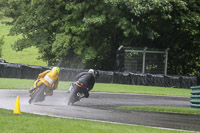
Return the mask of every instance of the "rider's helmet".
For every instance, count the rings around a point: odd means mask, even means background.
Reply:
[[[59,67],[53,67],[52,70],[56,70],[59,75],[60,69]]]
[[[93,74],[93,76],[95,76],[95,72],[94,69],[89,69],[89,71],[88,72]]]

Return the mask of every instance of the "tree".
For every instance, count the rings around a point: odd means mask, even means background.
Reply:
[[[2,47],[4,43],[4,36],[0,36],[0,58],[2,55]],[[5,7],[7,5],[1,4],[2,1],[2,3],[6,1],[4,0],[0,0],[0,21],[2,16],[1,9]]]
[[[1,37],[0,40],[0,58],[2,55],[2,47],[4,43],[4,39],[3,41],[4,37]]]
[[[75,1],[67,2],[60,0],[51,0],[27,1],[20,0],[16,1],[10,1],[8,4],[8,8],[5,14],[8,17],[12,17],[13,19],[11,31],[10,34],[22,34],[23,38],[17,41],[12,47],[18,51],[31,46],[36,46],[42,54],[42,58],[47,61],[48,61],[49,65],[54,65],[62,59],[62,63],[61,65],[69,67],[77,67],[77,64],[87,67],[91,67],[105,70],[112,69],[114,64],[114,54],[119,44],[114,42],[118,42],[117,40],[121,33],[117,31],[116,26],[115,18],[119,18],[117,15],[117,10],[111,5],[107,4],[103,2],[95,1]],[[110,22],[108,21],[113,20]]]
[[[11,23],[13,26],[9,34],[21,34],[24,36],[12,46],[18,51],[28,47],[36,46],[42,54],[42,58],[47,61],[49,65],[54,65],[58,63],[62,66],[77,68],[91,68],[105,70],[114,70],[116,53],[117,49],[120,45],[135,47],[144,47],[165,49],[166,48],[170,48],[169,67],[168,71],[172,74],[199,74],[199,66],[200,56],[199,52],[200,48],[199,32],[200,16],[199,10],[200,4],[199,0],[193,0],[189,1],[185,0],[107,0],[100,1],[94,0],[93,1],[87,0],[83,1],[79,0],[68,1],[60,0],[21,0],[13,1],[11,0],[7,2],[8,6],[4,13],[7,17],[11,17],[14,19]]]
[[[196,0],[189,1],[185,0],[152,0],[149,1],[145,0],[140,0],[133,2],[128,1],[124,1],[125,5],[128,10],[126,14],[130,13],[122,26],[126,26],[123,31],[128,38],[128,46],[133,46],[158,48],[163,49],[170,48],[169,55],[169,65],[168,69],[170,74],[176,74],[193,75],[195,74],[200,75],[199,71],[200,59],[199,61],[200,53],[199,54],[200,47],[199,43],[200,41],[199,34],[200,27],[199,29],[200,19],[200,1]],[[137,23],[135,30],[131,30],[130,26],[125,24],[133,22],[132,21]],[[136,34],[129,31],[137,31]]]

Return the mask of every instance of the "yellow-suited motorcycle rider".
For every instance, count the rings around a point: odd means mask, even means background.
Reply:
[[[59,75],[58,77],[60,70],[60,68],[58,67],[53,67],[52,70],[47,70],[40,74],[39,74],[37,79],[34,83],[34,88],[30,89],[29,92],[31,93],[35,91],[43,82],[47,87],[45,91],[46,91],[46,95],[48,96],[52,96],[53,94],[53,90],[57,89],[59,81]]]

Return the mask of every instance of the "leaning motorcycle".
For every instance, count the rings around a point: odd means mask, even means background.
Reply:
[[[29,104],[34,103],[40,102],[44,101],[46,96],[48,95],[46,95],[46,91],[48,88],[47,84],[46,86],[41,80],[37,88],[31,93],[30,93],[29,97],[30,95]]]
[[[82,97],[83,99],[84,97],[84,93],[82,92],[80,87],[75,87],[75,85],[71,84],[68,93],[67,91],[67,96],[65,102],[66,100],[67,105],[71,105],[75,103],[76,102],[80,101]]]

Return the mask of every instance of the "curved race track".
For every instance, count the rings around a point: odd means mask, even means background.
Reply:
[[[164,106],[189,107],[190,103],[190,99],[186,97],[176,97],[160,96],[146,95],[124,94],[98,93],[90,93],[90,97],[87,99],[81,99],[81,101],[76,103],[72,106],[67,106],[64,101],[65,99],[65,91],[55,91],[53,96],[49,97],[43,102],[31,105],[28,104],[28,100],[29,98],[27,90],[0,90],[0,108],[9,109],[13,110],[16,102],[16,97],[19,96],[21,112],[26,112],[54,116],[70,118],[77,118],[113,122],[129,124],[166,128],[184,130],[200,131],[200,115],[175,114],[167,113],[160,113],[140,111],[128,111],[115,109],[120,106],[157,106],[155,105]]]

